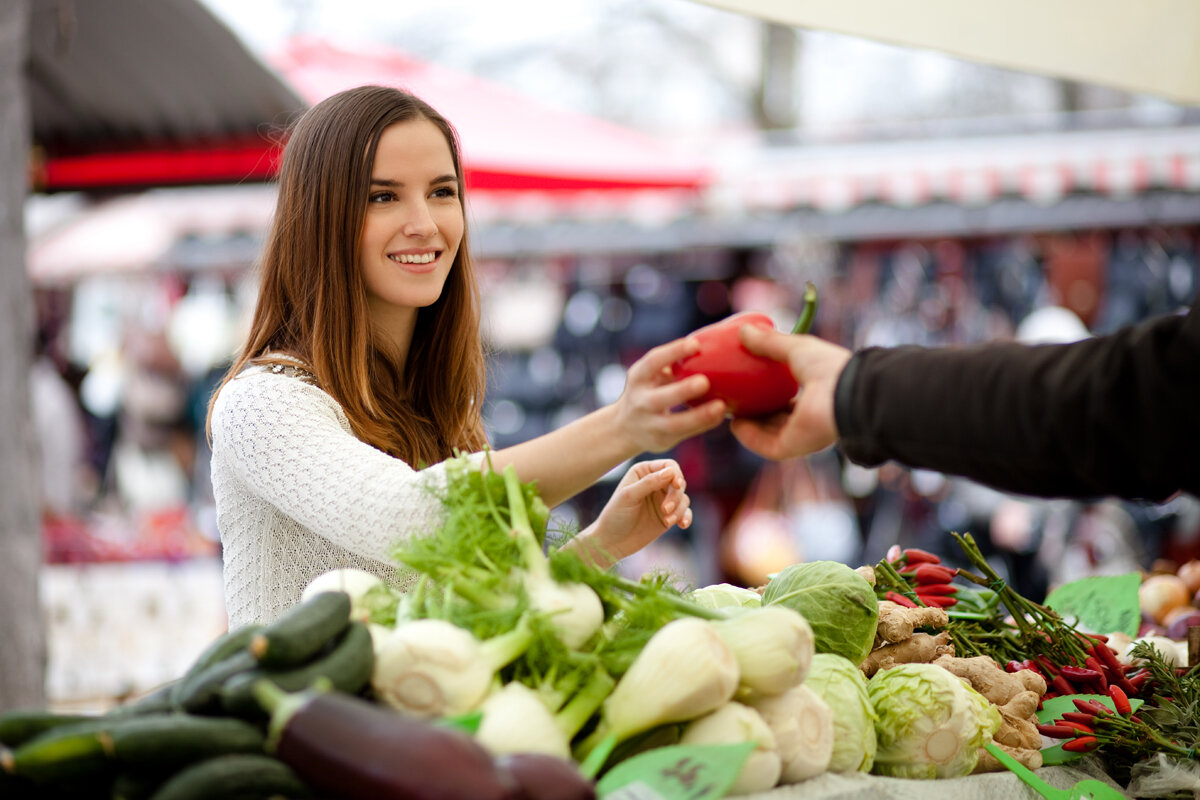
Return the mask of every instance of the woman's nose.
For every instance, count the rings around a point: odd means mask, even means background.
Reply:
[[[414,203],[407,208],[403,228],[403,233],[408,236],[427,236],[437,232],[437,225],[431,211],[425,203]]]

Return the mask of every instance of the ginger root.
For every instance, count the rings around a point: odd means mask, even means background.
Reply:
[[[991,658],[986,656],[966,657],[942,657],[936,658],[935,663],[961,678],[997,707],[1001,714],[1002,724],[992,741],[1030,769],[1036,769],[1042,765],[1041,749],[1042,737],[1036,726],[1036,713],[1039,702],[1047,687],[1043,678],[1032,670],[1022,670],[1012,673],[1007,672]],[[985,750],[981,750],[979,763],[975,769],[975,773],[1002,770],[1003,766]]]
[[[946,610],[939,607],[923,607],[909,608],[887,600],[883,600],[878,603],[878,620],[876,632],[876,647],[888,643],[898,643],[908,639],[914,635],[914,631],[919,628],[943,628],[948,624],[949,618]]]
[[[869,679],[877,672],[905,663],[929,663],[941,656],[952,656],[954,652],[949,633],[944,631],[936,635],[924,633],[915,633],[902,641],[886,644],[872,651],[859,667]]]
[[[1017,748],[997,743],[999,748],[1029,769],[1036,770],[1043,766],[1043,758],[1039,748]],[[986,749],[980,748],[978,761],[972,774],[1003,771],[1007,768],[990,753]]]

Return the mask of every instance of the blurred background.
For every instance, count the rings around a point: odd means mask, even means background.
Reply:
[[[40,460],[42,559],[40,593],[48,639],[47,693],[59,705],[104,703],[176,677],[225,624],[204,427],[207,397],[237,348],[255,293],[254,262],[275,202],[269,181],[284,125],[306,106],[347,86],[378,82],[412,89],[456,123],[465,149],[472,248],[483,281],[488,345],[494,352],[485,414],[493,445],[500,447],[538,435],[617,398],[627,366],[647,349],[742,309],[766,311],[781,329],[795,321],[805,281],[816,283],[821,300],[814,333],[851,347],[879,344],[961,345],[991,340],[1072,341],[1188,306],[1200,282],[1200,107],[1150,94],[983,65],[924,50],[776,23],[686,0],[450,1],[428,4],[341,0],[213,0],[79,3],[32,0],[30,48],[34,140],[24,220],[37,346],[30,377]],[[867,471],[845,462],[836,450],[786,464],[765,463],[737,445],[724,426],[673,450],[688,479],[696,521],[621,564],[632,575],[667,569],[682,586],[725,581],[753,587],[797,559],[874,563],[897,542],[957,557],[947,531],[971,531],[1020,591],[1037,599],[1058,583],[1086,575],[1120,573],[1200,556],[1200,500],[1184,495],[1163,503],[1036,501],[893,465]],[[567,531],[593,519],[624,468],[554,513]],[[62,107],[99,109],[106,107],[139,135],[127,138],[112,121],[68,126]],[[113,88],[133,81],[147,108],[124,107]],[[153,44],[134,51],[112,31],[122,24]]]

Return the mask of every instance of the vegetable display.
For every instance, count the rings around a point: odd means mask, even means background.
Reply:
[[[958,535],[966,566],[948,567],[935,553],[897,548],[877,564],[856,568],[828,560],[789,565],[757,590],[722,583],[679,591],[661,574],[632,580],[584,561],[548,533],[549,512],[532,485],[461,458],[448,462],[445,483],[435,487],[446,509],[441,526],[395,547],[398,581],[343,568],[315,577],[297,604],[271,623],[233,629],[211,643],[177,681],[102,715],[59,714],[31,708],[0,713],[0,796],[21,799],[59,796],[167,800],[209,797],[554,800],[594,799],[601,777],[615,778],[656,753],[724,753],[718,791],[753,795],[836,771],[933,780],[1004,769],[1009,757],[1030,769],[1075,758],[1102,757],[1110,774],[1124,782],[1155,768],[1194,767],[1200,742],[1200,675],[1183,644],[1150,627],[1139,639],[1086,631],[1051,608],[1018,595],[987,563],[969,535]],[[1150,623],[1170,612],[1142,606]]]

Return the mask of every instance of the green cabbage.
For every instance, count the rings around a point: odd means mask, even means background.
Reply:
[[[878,716],[876,723],[877,751],[873,772],[889,776],[924,779],[958,777],[970,774],[976,766],[980,748],[992,739],[1002,722],[998,709],[961,679],[939,666],[931,664],[903,664],[877,673],[868,683],[868,694]]]
[[[706,586],[693,590],[689,595],[689,599],[698,605],[708,609],[735,612],[745,609],[759,607],[763,604],[761,596],[754,590],[727,583],[720,583]]]
[[[804,684],[824,700],[833,711],[834,737],[833,753],[829,768],[831,772],[849,773],[858,771],[869,772],[874,764],[876,749],[875,723],[877,716],[867,691],[867,681],[861,670],[847,659],[833,654],[817,654],[813,658]]]
[[[762,604],[782,604],[797,611],[808,620],[813,630],[815,651],[819,653],[832,653],[846,658],[856,665],[861,664],[872,649],[878,620],[878,603],[873,586],[862,576],[843,563],[831,561],[815,561],[790,565],[768,581],[762,597]]]

